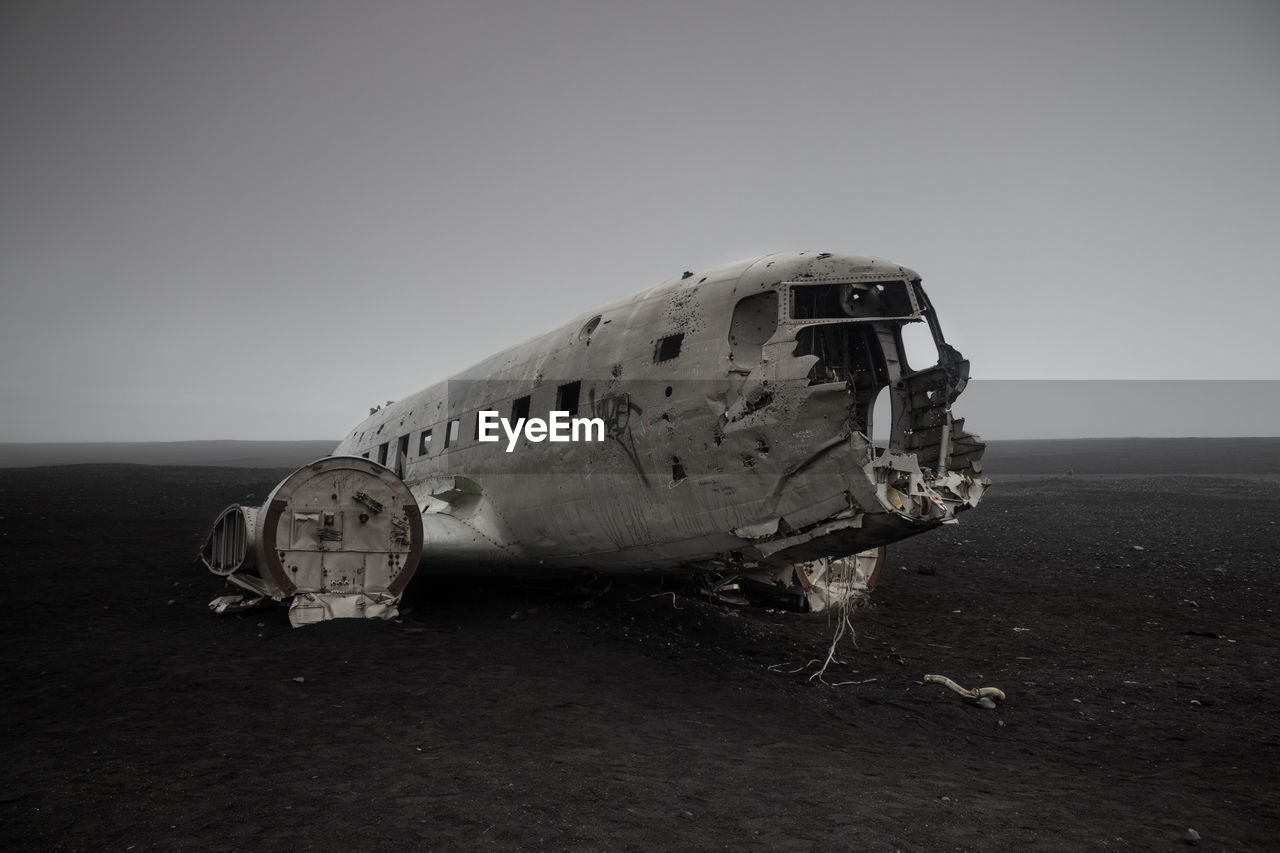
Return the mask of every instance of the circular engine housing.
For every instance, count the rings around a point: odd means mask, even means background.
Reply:
[[[297,594],[349,596],[398,597],[414,574],[423,550],[423,527],[417,503],[407,486],[390,469],[361,457],[330,456],[300,468],[276,486],[261,508],[230,506],[220,515],[200,556],[210,570],[247,589],[278,600]]]

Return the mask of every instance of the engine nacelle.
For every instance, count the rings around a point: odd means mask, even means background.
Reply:
[[[199,556],[209,570],[257,596],[281,601],[292,596],[289,618],[295,626],[340,617],[395,618],[400,595],[417,568],[423,549],[423,525],[415,497],[394,472],[363,457],[337,456],[321,459],[297,470],[276,486],[262,507],[230,506],[220,514]]]

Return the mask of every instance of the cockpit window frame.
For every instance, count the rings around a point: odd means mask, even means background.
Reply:
[[[924,320],[925,306],[917,293],[917,279],[880,275],[847,276],[796,280],[783,282],[779,287],[782,297],[779,311],[781,324],[792,326],[839,323],[914,322]],[[837,317],[795,317],[796,303],[795,288],[855,284],[892,283],[903,285],[912,308],[911,313],[860,317],[849,316]]]

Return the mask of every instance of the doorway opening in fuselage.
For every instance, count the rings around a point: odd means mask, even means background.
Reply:
[[[842,382],[853,397],[851,408],[852,419],[860,430],[877,449],[876,456],[888,446],[892,423],[892,395],[888,393],[889,373],[877,326],[869,323],[850,322],[846,323],[830,323],[805,327],[796,336],[795,356],[816,356],[818,360],[809,371],[807,381],[810,386]]]

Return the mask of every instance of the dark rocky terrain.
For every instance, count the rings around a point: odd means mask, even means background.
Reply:
[[[282,608],[216,618],[204,606],[223,586],[192,560],[215,514],[228,503],[261,501],[286,470],[90,465],[0,470],[0,555],[9,599],[1,625],[4,761],[0,779],[0,846],[8,850],[445,849],[1180,849],[1190,827],[1207,850],[1266,850],[1280,846],[1280,643],[1276,634],[1280,483],[1238,461],[1206,476],[1018,476],[1005,479],[960,524],[896,545],[871,605],[853,615],[858,643],[843,648],[825,683],[809,680],[834,630],[828,615],[726,609],[685,594],[680,584],[457,582],[418,574],[399,622],[339,622],[292,631]],[[1000,686],[1009,698],[991,711],[920,679],[928,672],[947,675],[966,686]],[[1067,457],[1046,457],[1040,471],[1072,469]]]

